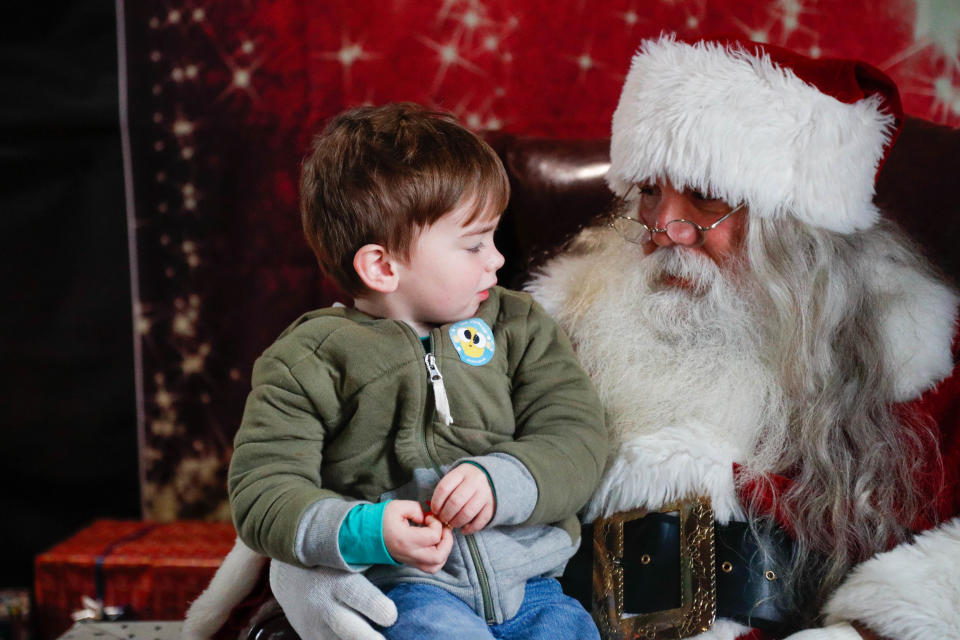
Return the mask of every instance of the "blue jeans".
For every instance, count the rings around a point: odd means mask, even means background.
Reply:
[[[523,603],[514,617],[500,624],[489,625],[463,601],[438,587],[415,583],[403,583],[392,588],[386,594],[397,606],[398,618],[395,624],[381,631],[388,640],[417,640],[424,639],[489,640],[493,638],[500,640],[599,640],[598,630],[589,614],[577,600],[563,594],[558,580],[550,578],[540,578],[527,581]]]

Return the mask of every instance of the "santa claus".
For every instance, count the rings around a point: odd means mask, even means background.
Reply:
[[[950,377],[958,297],[873,203],[874,179],[903,120],[896,88],[880,71],[859,62],[808,59],[769,45],[725,40],[688,43],[665,37],[643,43],[634,59],[613,119],[609,184],[618,197],[616,210],[583,232],[535,275],[527,288],[567,330],[606,407],[614,448],[604,479],[585,515],[595,526],[594,613],[605,637],[832,640],[878,637],[913,640],[960,638],[960,442],[951,421],[960,382]],[[270,575],[275,594],[300,637],[378,638],[362,616],[382,625],[392,623],[392,605],[360,575],[300,569],[274,562]],[[186,635],[203,636],[218,625],[213,605],[197,602]]]

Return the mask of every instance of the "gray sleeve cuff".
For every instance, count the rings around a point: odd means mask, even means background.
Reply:
[[[359,572],[367,569],[370,565],[349,565],[340,554],[339,543],[339,531],[342,523],[351,509],[359,504],[367,504],[361,501],[331,498],[317,501],[306,510],[301,518],[297,531],[295,552],[299,561],[307,567],[323,566],[350,572]]]
[[[497,503],[493,518],[487,526],[514,525],[523,523],[531,516],[536,506],[539,494],[535,480],[524,464],[514,456],[503,453],[494,453],[486,455],[459,459],[456,464],[469,461],[482,466],[492,481]]]

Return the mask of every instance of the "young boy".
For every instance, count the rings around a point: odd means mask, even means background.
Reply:
[[[504,262],[492,239],[510,191],[505,172],[493,150],[449,117],[408,104],[356,108],[336,117],[317,139],[302,169],[302,226],[323,270],[354,298],[354,306],[323,309],[301,316],[258,360],[230,468],[229,488],[234,520],[240,538],[252,548],[287,563],[362,571],[398,605],[398,622],[383,631],[388,638],[598,638],[591,616],[575,601],[563,595],[555,579],[579,544],[578,510],[587,502],[603,471],[608,448],[599,399],[561,330],[527,295],[496,288],[496,272]]]

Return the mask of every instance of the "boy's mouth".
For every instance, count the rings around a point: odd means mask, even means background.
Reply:
[[[481,301],[482,301],[486,300],[489,296],[489,290],[483,290],[485,291],[481,291],[478,295]]]

